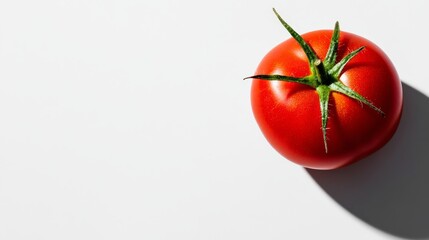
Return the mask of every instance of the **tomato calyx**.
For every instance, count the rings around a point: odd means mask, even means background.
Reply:
[[[377,112],[382,116],[385,117],[384,112],[379,108],[373,105],[369,100],[342,83],[339,79],[341,73],[346,64],[365,48],[363,46],[351,52],[339,61],[336,62],[338,50],[340,31],[338,22],[335,23],[335,26],[328,51],[323,61],[319,58],[309,44],[288,24],[281,17],[273,7],[274,13],[282,24],[290,34],[300,45],[307,57],[310,70],[310,75],[303,77],[297,77],[274,74],[265,74],[256,75],[244,78],[245,79],[255,79],[271,81],[278,81],[293,82],[307,85],[315,89],[319,97],[321,116],[322,131],[325,153],[328,153],[327,125],[328,121],[328,116],[329,100],[331,92],[337,92],[356,100],[368,106]]]

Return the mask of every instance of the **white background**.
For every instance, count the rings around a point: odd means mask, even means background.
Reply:
[[[406,192],[387,192],[377,185],[384,177],[384,165],[368,163],[394,155],[385,149],[361,163],[338,174],[366,176],[362,169],[370,170],[370,181],[364,184],[358,179],[343,186],[344,191],[325,183],[322,177],[335,173],[319,173],[306,170],[284,159],[269,146],[256,125],[250,107],[250,81],[241,81],[243,77],[251,75],[266,52],[289,36],[270,10],[273,6],[300,33],[321,29],[332,29],[336,20],[340,21],[342,29],[365,37],[376,43],[390,56],[408,90],[408,95],[421,94],[416,101],[425,109],[429,93],[428,60],[428,1],[289,1],[105,0],[71,0],[11,1],[1,0],[0,5],[0,239],[244,239],[366,239],[429,238],[429,231],[423,229],[429,214],[428,208],[417,200],[427,200],[426,178],[421,175],[418,190]],[[401,142],[413,142],[400,136],[396,136],[387,148],[401,153]],[[357,196],[364,200],[381,192],[371,203],[360,204],[348,189],[360,189]],[[395,211],[417,203],[422,204],[414,212],[395,215]],[[414,158],[422,159],[427,147],[420,144],[419,153]],[[393,171],[387,177],[401,180],[401,171]],[[405,179],[413,179],[418,168],[412,168]],[[378,206],[388,206],[379,213],[374,213]],[[422,134],[418,142],[429,142]],[[393,204],[384,194],[392,194]],[[420,219],[422,226],[412,227]]]

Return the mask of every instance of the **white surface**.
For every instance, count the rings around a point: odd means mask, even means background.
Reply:
[[[358,1],[346,3],[342,1],[226,1],[118,0],[114,1],[80,0],[56,0],[28,1],[0,1],[0,239],[314,239],[396,239],[395,234],[386,233],[351,214],[330,197],[304,169],[283,159],[266,142],[253,119],[249,99],[250,82],[240,80],[253,73],[260,59],[275,45],[289,37],[271,11],[272,6],[300,33],[323,28],[332,28],[336,20],[340,21],[342,29],[371,39],[389,55],[404,82],[429,96],[429,81],[426,77],[429,35],[427,29],[429,3],[424,1]]]

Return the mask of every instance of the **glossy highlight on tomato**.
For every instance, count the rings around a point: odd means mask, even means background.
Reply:
[[[338,23],[334,30],[319,30],[296,36],[296,33],[274,10],[278,18],[293,37],[273,48],[261,61],[254,76],[247,78],[253,78],[251,90],[251,103],[255,118],[263,134],[271,145],[284,157],[298,164],[308,168],[325,170],[338,168],[352,163],[376,151],[388,142],[396,130],[401,116],[403,99],[401,82],[392,63],[384,52],[372,42],[355,34],[339,31]]]

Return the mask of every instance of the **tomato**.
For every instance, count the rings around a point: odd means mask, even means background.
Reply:
[[[403,97],[401,82],[393,65],[384,52],[372,42],[355,34],[339,31],[338,22],[334,30],[320,30],[307,33],[300,36],[275,12],[280,21],[293,36],[272,49],[261,61],[253,78],[251,90],[251,102],[254,116],[263,134],[271,145],[284,157],[304,167],[315,169],[335,169],[352,163],[376,151],[389,141],[396,130],[401,117]]]

